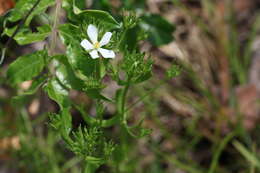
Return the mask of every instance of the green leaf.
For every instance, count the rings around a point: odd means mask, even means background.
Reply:
[[[56,67],[56,74],[57,78],[62,84],[63,85],[70,89],[75,89],[81,91],[85,88],[85,84],[84,83],[81,79],[77,78],[75,74],[68,61],[67,62],[67,57],[64,55],[58,55],[54,56],[54,59],[58,60]]]
[[[91,157],[92,156],[87,156],[86,155],[85,160],[92,164],[97,165],[103,164],[105,161],[103,158]]]
[[[104,96],[99,92],[102,92],[98,89],[88,89],[84,91],[86,92],[85,93],[91,98],[95,99],[99,99],[107,101],[112,102],[112,100]]]
[[[128,29],[123,33],[122,38],[119,43],[119,48],[121,51],[125,51],[127,49],[128,51],[132,51],[136,49],[137,47],[138,39],[137,41],[138,35],[138,31],[139,33],[140,29],[137,25],[136,27]]]
[[[15,8],[13,10],[8,18],[9,21],[14,22],[15,22],[25,17],[30,10],[31,10],[34,5],[39,0],[19,0],[16,4]],[[31,21],[34,16],[42,13],[49,7],[55,4],[55,0],[41,0],[40,2],[33,11],[30,15],[25,22],[25,23],[27,26],[29,25]]]
[[[40,87],[44,84],[47,79],[47,77],[48,76],[44,75],[42,76],[37,79],[33,80],[33,81],[29,89],[22,93],[16,96],[12,97],[11,101],[12,105],[18,106],[19,105],[23,106],[24,105],[28,103],[30,101],[31,101],[29,96],[30,96],[36,93]]]
[[[73,8],[74,4],[73,0],[63,0],[62,3],[62,7],[66,12],[67,16],[69,20],[74,21],[76,17],[75,17],[76,15],[74,14],[74,10]],[[80,5],[79,7],[81,7]]]
[[[62,109],[60,114],[51,114],[49,115],[51,122],[51,126],[58,130],[60,134],[67,144],[70,146],[73,142],[69,136],[72,129],[72,118],[70,112],[70,108],[68,107]]]
[[[62,6],[66,11],[68,15],[68,18],[74,22],[81,24],[84,23],[94,23],[92,22],[102,23],[108,30],[113,29],[120,28],[120,25],[108,12],[99,10],[80,10],[83,8],[84,4],[80,4],[77,0],[63,0]]]
[[[126,130],[129,134],[130,135],[135,138],[140,138],[150,135],[152,131],[152,129],[144,128],[142,126],[144,118],[144,116],[136,125],[132,126],[128,126],[126,121],[123,122],[125,123],[123,123]]]
[[[113,29],[120,28],[120,24],[107,12],[99,10],[86,10],[82,11],[78,9],[78,10],[74,12],[77,12],[77,16],[78,20],[79,21],[83,22],[88,23],[91,21],[95,21],[100,22],[104,25],[106,26],[107,30]]]
[[[42,76],[37,79],[33,80],[33,81],[29,89],[22,93],[22,95],[31,95],[35,93],[36,93],[37,90],[42,86],[45,81],[46,81],[47,77],[48,76],[44,75]]]
[[[82,79],[85,78],[82,76],[81,78],[81,75],[88,76],[92,76],[93,74],[98,72],[98,69],[96,61],[99,61],[91,58],[90,57],[87,53],[83,52],[82,48],[77,46],[78,45],[69,45],[67,48],[66,55],[67,53],[68,60],[71,65],[73,69],[77,71],[76,75]]]
[[[24,92],[19,94],[19,95],[12,97],[11,102],[11,104],[15,106],[19,106],[19,105],[23,106],[31,101],[31,97],[30,96],[36,93],[40,87],[44,84],[47,79],[47,76],[45,75],[42,76],[34,80],[33,81],[29,89],[25,91]]]
[[[41,50],[43,51],[38,51],[28,55],[22,56],[15,60],[9,67],[7,71],[7,76],[8,82],[14,85],[18,84],[24,81],[30,80],[34,77],[40,74],[40,73],[43,69],[45,64],[45,57],[46,59],[48,55],[46,50]]]
[[[75,25],[69,24],[64,24],[60,26],[59,27],[59,34],[63,43],[66,45],[72,44],[72,43],[76,44],[80,44],[80,42],[82,38],[80,32],[81,34],[81,31],[79,27]]]
[[[72,132],[72,136],[73,142],[70,148],[74,153],[82,157],[89,163],[97,165],[102,164],[103,164],[105,160],[109,158],[109,157],[112,153],[114,149],[114,145],[110,140],[108,143],[104,137],[104,132],[100,129],[96,127],[88,127],[90,128],[83,127],[83,128],[80,126],[77,131]]]
[[[135,51],[131,52],[127,52],[125,53],[123,61],[121,65],[122,70],[123,70],[126,72],[128,80],[130,80],[131,83],[140,83],[144,81],[149,79],[152,75],[152,69],[153,61],[149,57],[146,61],[145,56],[145,54],[143,53],[139,53]]]
[[[159,46],[170,43],[173,39],[173,38],[172,34],[175,29],[173,25],[169,23],[169,22],[159,15],[155,14],[151,14],[149,15],[143,16],[142,19],[143,20],[140,25],[142,28],[148,32],[148,39],[153,45],[158,46]]]
[[[67,50],[66,52],[68,60],[71,66],[74,71],[77,71],[76,75],[80,74],[85,76],[89,76],[93,74],[96,70],[97,72],[97,68],[95,65],[97,60],[92,59],[87,53],[80,45],[80,41],[84,38],[81,38],[79,33],[81,33],[80,29],[77,26],[69,24],[64,24],[59,27],[59,32],[61,39],[66,46],[67,44]]]
[[[107,11],[111,10],[111,3],[110,5],[111,1],[109,0],[100,0],[98,1],[93,1],[92,8],[94,9],[98,9]]]
[[[130,11],[131,10],[135,10],[139,9],[137,10],[142,10],[146,8],[146,0],[122,0],[122,6],[126,9]]]
[[[69,93],[59,82],[57,79],[53,78],[54,79],[51,79],[45,87],[44,89],[48,94],[49,97],[53,100],[58,103],[61,109],[65,108],[70,106],[70,103],[68,95]]]
[[[257,157],[255,153],[248,150],[244,145],[239,142],[240,141],[235,140],[233,143],[234,146],[247,161],[254,166],[260,168],[260,159]]]
[[[145,81],[151,78],[152,76],[152,72],[150,71],[148,71],[144,73],[134,80],[133,82],[137,84],[138,83],[144,82]]]
[[[181,71],[181,67],[178,65],[174,64],[167,70],[166,75],[168,78],[173,78],[179,75],[180,75]]]
[[[28,28],[26,28],[20,29],[20,30],[15,36],[14,38],[19,45],[24,45],[36,42],[42,41],[46,39],[46,37],[48,37],[51,32],[51,27],[48,25],[44,25],[37,28],[37,30],[39,32],[30,32],[32,31]],[[10,37],[12,36],[12,35],[15,31],[17,27],[18,26],[11,28],[5,28],[4,33]]]

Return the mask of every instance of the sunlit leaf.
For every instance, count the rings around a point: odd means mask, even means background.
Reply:
[[[34,77],[40,74],[40,73],[43,69],[45,64],[45,60],[44,59],[48,57],[46,49],[41,51],[38,51],[28,55],[22,56],[15,60],[9,67],[7,71],[7,76],[8,82],[12,84],[13,85],[20,83],[24,81],[30,80]]]
[[[75,76],[74,72],[69,63],[67,60],[67,57],[63,55],[58,55],[54,56],[54,59],[58,60],[56,67],[56,75],[58,80],[65,86],[70,89],[75,89],[81,91],[83,90],[85,86],[83,81]]]
[[[49,97],[53,100],[58,103],[61,109],[65,108],[70,106],[70,102],[68,96],[69,93],[68,92],[59,82],[57,79],[53,78],[54,79],[51,79],[45,87],[45,91],[47,92]]]
[[[87,22],[92,20],[96,21],[96,20],[101,22],[106,25],[108,30],[110,29],[119,28],[120,26],[120,24],[107,12],[99,10],[85,10],[78,13],[78,15],[79,19]]]
[[[44,25],[37,28],[38,32],[30,32],[32,31],[28,28],[26,28],[20,29],[20,30],[15,36],[14,38],[19,45],[24,45],[28,44],[45,40],[50,34],[51,32],[51,27],[48,25]],[[12,36],[12,35],[15,31],[17,27],[14,27],[10,29],[9,28],[5,28],[4,33],[10,37]]]
[[[64,24],[59,27],[59,34],[63,43],[66,45],[73,44],[71,43],[76,44],[78,44],[79,45],[82,38],[81,35],[81,31],[79,27],[75,25],[69,24]]]
[[[93,60],[83,49],[80,45],[80,42],[82,38],[79,37],[81,31],[80,30],[77,26],[69,24],[64,24],[59,27],[59,32],[62,40],[65,45],[67,45],[67,50],[66,52],[68,60],[74,71],[78,71],[82,74],[86,76],[90,76],[96,69],[97,72],[97,68],[95,65],[95,61],[97,60]]]
[[[73,68],[73,69],[78,71],[79,72],[75,74],[78,75],[79,73],[85,76],[90,76],[94,73],[96,72],[97,74],[98,67],[95,65],[97,60],[90,58],[87,53],[83,52],[82,48],[77,46],[78,45],[69,45],[66,52],[68,59],[69,62]]]
[[[34,5],[39,0],[19,0],[16,4],[15,8],[13,10],[8,18],[9,21],[14,22],[15,22],[25,17],[30,10],[31,10]],[[34,16],[40,14],[45,11],[48,7],[53,5],[55,4],[55,0],[41,0],[37,6],[35,8],[31,14],[27,19],[25,23],[26,25],[30,25],[29,24]]]

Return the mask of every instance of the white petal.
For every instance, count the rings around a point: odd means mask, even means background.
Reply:
[[[92,59],[100,58],[99,57],[97,50],[92,50],[92,51],[88,53],[91,55]]]
[[[94,47],[88,40],[84,39],[84,40],[80,42],[82,43],[80,43],[83,48],[87,51],[88,51],[94,48]]]
[[[114,51],[101,48],[98,49],[98,50],[104,58],[115,58],[115,54]]]
[[[106,32],[102,38],[100,42],[100,46],[103,46],[109,43],[111,36],[112,38],[112,33],[110,32]]]
[[[87,32],[88,36],[94,45],[97,41],[98,35],[98,30],[94,25],[90,24],[87,29]]]

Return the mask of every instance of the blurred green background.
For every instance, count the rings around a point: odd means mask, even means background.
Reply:
[[[181,74],[176,78],[160,86],[140,103],[131,108],[131,118],[130,123],[135,123],[144,116],[144,126],[153,130],[150,136],[139,139],[132,138],[122,133],[120,137],[121,148],[113,160],[99,168],[98,172],[103,173],[255,173],[260,172],[260,128],[259,124],[260,108],[260,1],[256,0],[85,0],[76,4],[83,9],[98,9],[110,12],[117,19],[121,19],[124,12],[129,11],[136,13],[142,21],[141,27],[145,28],[146,41],[138,45],[139,49],[150,54],[155,62],[154,77],[147,82],[132,89],[128,105],[134,104],[136,100],[153,86],[159,85],[164,72],[173,64],[179,64],[182,68]],[[40,43],[20,47],[13,41],[7,53],[9,57],[0,68],[0,173],[61,173],[65,172],[78,173],[80,160],[64,147],[64,143],[48,124],[49,120],[47,113],[58,111],[57,105],[49,99],[44,92],[40,91],[35,95],[16,100],[12,98],[27,88],[31,82],[24,82],[17,91],[5,84],[5,73],[8,66],[17,56],[36,50],[44,44]],[[87,105],[89,112],[93,111],[94,104],[89,98],[74,91],[70,97],[77,103]],[[3,33],[3,15],[15,5],[16,1],[6,0],[0,0],[1,25],[0,29]],[[115,140],[119,140],[113,133],[118,132],[118,128],[111,128],[106,130],[106,136]],[[73,122],[75,127],[84,122],[75,110],[73,114]],[[39,15],[32,23],[32,27],[47,20],[44,15]],[[111,95],[116,87],[113,83],[109,83],[105,91],[106,95]],[[109,118],[114,109],[109,103],[106,107],[106,114]],[[7,37],[0,37],[0,48],[7,42]],[[64,47],[58,42],[56,52],[64,52]],[[129,39],[136,39],[134,30],[129,32]],[[61,22],[66,20],[63,10],[59,16]],[[51,14],[56,11],[50,7],[47,12]]]

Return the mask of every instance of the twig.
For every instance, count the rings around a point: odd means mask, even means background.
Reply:
[[[18,26],[11,36],[11,38],[10,36],[7,42],[2,50],[2,53],[0,61],[0,66],[3,62],[5,57],[6,50],[11,42],[11,41],[15,36],[18,32],[27,19],[37,6],[40,2],[42,0],[37,0],[37,1],[34,5],[26,15],[24,19],[19,22]]]
[[[50,54],[54,54],[55,49],[57,40],[57,27],[59,23],[58,15],[59,15],[61,8],[61,0],[56,0],[56,6],[54,20],[52,34],[52,39],[50,45]]]

